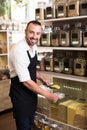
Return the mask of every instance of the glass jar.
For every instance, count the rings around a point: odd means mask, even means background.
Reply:
[[[67,15],[67,1],[65,0],[56,0],[56,16],[57,18],[62,17],[66,17]]]
[[[73,59],[71,58],[67,59],[69,58],[64,58],[63,61],[64,66],[63,71],[63,73],[70,74],[72,74],[73,70]]]
[[[41,46],[50,46],[51,42],[51,35],[52,31],[51,27],[45,27],[45,28],[42,34],[41,39]]]
[[[87,61],[85,57],[84,53],[78,53],[76,58],[74,60],[74,73],[75,75],[84,76],[86,75],[86,73]]]
[[[87,47],[87,26],[86,24],[85,30],[83,32],[83,46]]]
[[[82,46],[82,34],[83,32],[81,28],[81,23],[77,23],[76,25],[75,23],[75,28],[71,30],[71,46],[78,47]]]
[[[59,45],[59,34],[58,27],[54,27],[52,32],[51,35],[51,46],[58,47]]]
[[[54,0],[52,1],[53,0],[49,0],[49,1],[45,9],[45,19],[50,19],[55,18],[55,9]]]
[[[87,15],[87,0],[80,0],[80,15]]]
[[[60,43],[60,46],[66,47],[70,45],[70,35],[69,26],[70,28],[69,24],[65,24],[64,26],[63,24],[63,28],[60,30],[59,34],[60,40],[59,45]]]
[[[44,20],[44,19],[45,15],[44,17],[45,13],[45,4],[47,3],[43,2],[38,2],[37,8],[35,10],[35,19],[38,20]]]
[[[47,56],[45,58],[45,70],[48,71],[53,71],[53,56],[52,52],[48,52]]]
[[[68,13],[68,17],[71,16],[79,16],[79,0],[68,0],[67,7]]]
[[[37,69],[38,70],[44,71],[45,69],[44,56],[45,58],[44,53],[38,53],[37,67],[36,65]]]

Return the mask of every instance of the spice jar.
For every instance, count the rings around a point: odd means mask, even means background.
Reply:
[[[62,17],[66,17],[67,15],[67,1],[65,0],[56,0],[56,12],[57,18]]]
[[[38,5],[36,9],[35,10],[35,19],[38,20],[44,20],[45,10],[45,4],[47,3],[43,2],[38,2]]]
[[[80,15],[87,15],[87,0],[80,0]]]
[[[86,75],[86,73],[87,61],[85,57],[84,53],[78,53],[76,58],[74,60],[74,73],[75,75],[84,76]]]
[[[68,0],[67,7],[68,12],[68,16],[79,16],[79,0]]]
[[[78,47],[82,46],[82,34],[81,23],[77,23],[76,25],[75,23],[75,28],[71,30],[71,46]]]

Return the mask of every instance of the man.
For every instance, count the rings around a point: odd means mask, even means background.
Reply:
[[[37,21],[30,21],[27,25],[25,31],[25,38],[15,45],[12,49],[9,56],[9,65],[10,70],[11,82],[10,95],[13,106],[13,114],[16,122],[17,130],[31,130],[32,125],[37,104],[37,94],[40,94],[44,96],[49,100],[52,101],[56,101],[58,100],[58,96],[52,93],[46,91],[39,87],[37,83],[36,82],[36,78],[40,80],[46,84],[48,87],[50,84],[51,83],[47,80],[36,71],[37,57],[37,47],[36,45],[41,36],[42,30],[41,23]]]

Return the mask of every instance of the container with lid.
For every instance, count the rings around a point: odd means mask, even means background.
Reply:
[[[60,51],[61,52],[54,50],[53,53],[53,66],[54,70],[53,68],[54,72],[60,72],[61,73],[62,72],[64,67],[63,63],[63,59],[65,55],[65,53]]]
[[[64,58],[63,61],[64,64],[63,73],[70,74],[72,74],[73,70],[73,59],[71,58],[72,59]]]
[[[68,0],[67,4],[68,16],[79,16],[79,0]]]
[[[54,66],[54,72],[62,72],[63,70],[63,66],[64,68],[63,64],[63,60],[57,57],[55,57],[53,61],[53,66],[54,64],[53,68]]]
[[[48,71],[53,71],[53,56],[52,52],[48,52],[47,56],[45,58],[45,70]]]
[[[35,19],[38,20],[44,20],[45,10],[45,4],[47,3],[43,2],[38,2],[38,5],[36,9],[35,10]]]
[[[46,7],[45,10],[45,19],[50,19],[55,18],[55,7],[54,0],[49,0],[49,2]]]
[[[71,46],[78,47],[82,46],[83,39],[82,38],[82,33],[83,35],[82,31],[83,32],[81,28],[81,23],[77,23],[76,25],[75,23],[75,27],[71,30]]]
[[[63,59],[63,67],[64,65],[63,69],[63,73],[70,74],[74,73],[73,72],[73,53],[70,51],[69,51],[65,53],[65,57]]]
[[[44,71],[45,69],[44,57],[45,57],[44,53],[39,53],[38,55],[37,66],[36,66],[38,70]]]
[[[60,30],[59,35],[60,43],[59,41],[60,46],[66,47],[70,45],[70,33],[69,28],[70,28],[69,24],[66,24],[62,26],[64,27]]]
[[[67,1],[65,0],[56,0],[56,14],[57,18],[62,17],[66,17],[67,15]]]
[[[76,58],[74,60],[74,73],[75,75],[84,76],[86,75],[87,61],[85,57],[84,53],[78,53]]]
[[[86,24],[85,29],[83,32],[83,46],[87,47],[87,26]]]
[[[59,33],[58,29],[59,31],[58,27],[54,27],[52,32],[51,35],[51,46],[52,46],[56,47],[59,46]]]
[[[80,0],[80,15],[87,15],[87,0]]]
[[[52,31],[51,27],[46,27],[43,32],[41,38],[41,46],[50,46],[51,42],[51,35]]]

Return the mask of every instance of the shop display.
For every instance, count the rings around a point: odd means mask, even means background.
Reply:
[[[39,58],[38,57],[37,69],[43,73],[48,73],[49,77],[53,78],[52,84],[47,88],[49,89],[56,94],[58,94],[61,100],[57,102],[50,102],[46,99],[43,97],[39,95],[38,97],[38,101],[37,112],[41,113],[45,116],[35,116],[35,120],[34,121],[36,126],[41,129],[46,130],[79,130],[81,129],[86,130],[87,128],[87,48],[86,50],[87,44],[87,28],[85,23],[87,22],[87,1],[85,0],[54,0],[56,1],[49,0],[49,4],[45,4],[45,2],[39,2],[37,7],[35,10],[35,18],[36,20],[40,20],[44,25],[44,29],[40,40],[37,45],[38,45],[38,49],[40,47],[44,48],[45,47],[48,51],[48,48],[50,48],[54,51],[50,52],[45,52],[47,53],[42,52],[38,54]],[[18,24],[19,23],[12,22],[8,22],[10,23],[5,23],[0,25],[0,30],[1,28],[0,35],[0,69],[8,69],[8,55],[9,49],[12,44],[8,44],[13,42],[9,40],[9,32],[13,30],[15,31],[19,31],[19,29],[20,25],[23,32],[25,27]],[[4,83],[4,85],[6,89],[5,92],[6,93],[8,92],[7,86],[9,82],[7,81],[10,77],[9,78],[6,72],[4,76],[3,73],[0,73],[0,80],[1,78],[0,84],[1,102],[3,101],[4,105],[0,104],[0,111],[2,111],[8,108],[12,107],[8,98],[6,94],[5,98],[2,94],[3,89],[2,87]],[[8,79],[3,83],[3,82],[6,77]],[[50,120],[51,118],[51,122],[50,124]]]

